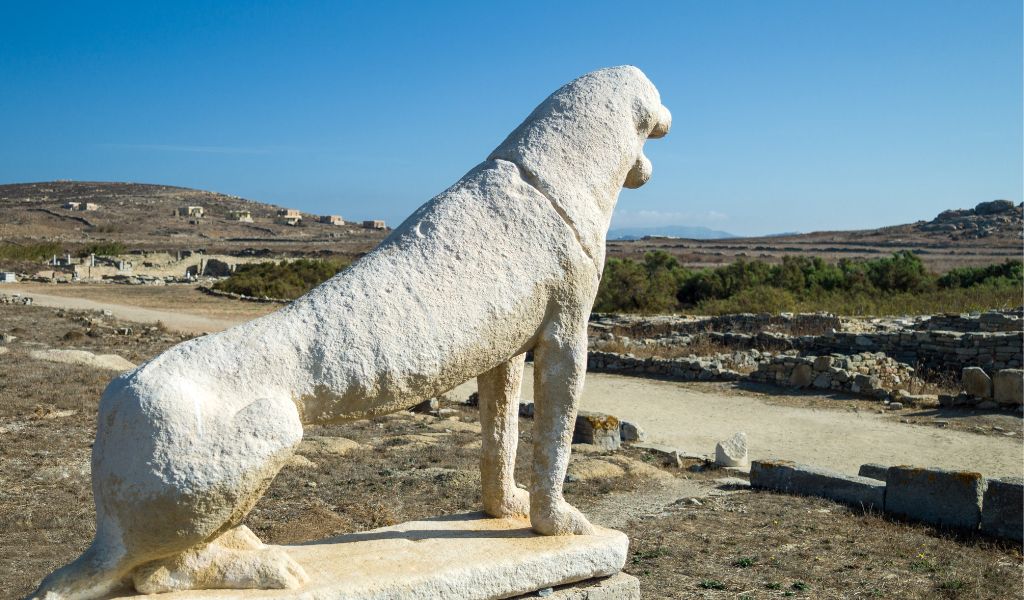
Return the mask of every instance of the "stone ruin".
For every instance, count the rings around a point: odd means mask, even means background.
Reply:
[[[1015,391],[979,393],[977,387],[952,395],[940,395],[929,400],[918,397],[926,375],[935,374],[967,383],[966,368],[991,380],[999,379],[1006,390],[1019,378],[1024,360],[1024,320],[1019,309],[968,315],[939,315],[916,318],[854,320],[821,313],[768,315],[739,314],[713,317],[594,315],[590,323],[589,370],[690,381],[749,381],[787,387],[843,392],[881,400],[904,403],[934,402],[944,406],[1021,411],[1024,395]],[[680,354],[692,347],[698,350],[708,345],[719,350],[670,358],[657,355]],[[623,353],[603,349],[614,346],[626,349]]]

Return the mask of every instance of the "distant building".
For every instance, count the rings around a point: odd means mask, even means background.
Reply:
[[[386,229],[387,227],[385,221],[381,220],[366,220],[362,222],[362,227],[370,229]]]
[[[319,217],[320,224],[321,223],[333,225],[345,225],[345,221],[341,216],[337,215],[324,215]]]
[[[177,208],[175,211],[175,215],[181,217],[185,217],[202,218],[204,215],[204,207],[200,206],[183,206]]]
[[[16,283],[17,281],[16,274],[13,272],[0,272],[0,283]]]
[[[81,203],[77,209],[77,210],[84,211],[94,211],[98,210],[99,206],[94,203]]]
[[[81,210],[81,202],[74,202],[68,201],[70,202],[65,202],[61,207],[68,210]]]
[[[251,223],[253,222],[253,218],[250,211],[246,210],[236,210],[229,213],[232,220],[243,222]]]
[[[302,218],[300,211],[293,209],[278,209],[277,214],[276,223],[295,226],[301,222]]]

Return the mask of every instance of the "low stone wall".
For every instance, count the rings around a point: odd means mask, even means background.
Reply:
[[[966,332],[1014,332],[1024,330],[1024,320],[1022,320],[1022,310],[1018,309],[1011,311],[992,311],[980,314],[950,314],[936,315],[916,325],[915,329]]]
[[[593,313],[590,323],[592,330],[606,331],[618,336],[627,336],[633,338],[644,338],[667,337],[674,335],[711,332],[756,333],[764,331],[774,331],[794,335],[821,334],[842,329],[841,319],[833,314],[821,313],[791,314],[760,314],[744,313],[716,316],[677,316],[673,315],[651,316]]]
[[[840,502],[866,507],[870,506],[900,518],[983,533],[1020,542],[1024,531],[1024,481],[1018,478],[986,479],[981,473],[906,466],[885,467],[878,465],[864,465],[857,477],[787,461],[759,460],[751,464],[751,487],[804,495],[827,497]]]
[[[915,379],[913,370],[910,366],[896,361],[880,353],[860,353],[847,356],[775,356],[770,361],[759,364],[758,369],[748,376],[751,381],[801,388],[841,391],[876,398],[885,398],[898,389],[907,389]]]
[[[734,381],[743,377],[740,373],[723,367],[717,362],[704,359],[676,358],[672,359],[654,358],[641,359],[630,355],[593,351],[588,353],[588,371],[660,377],[688,381]]]
[[[292,302],[291,300],[265,297],[254,297],[241,294],[217,290],[204,286],[197,286],[198,290],[209,295],[229,298],[233,299],[264,303],[288,304]]]
[[[993,372],[992,376],[977,367],[968,367],[963,370],[961,377],[962,392],[957,395],[940,395],[938,399],[941,407],[969,407],[981,410],[1006,409],[1014,409],[1020,412],[1024,411],[1024,369],[1005,369]]]
[[[903,331],[899,332],[857,333],[835,333],[816,337],[808,344],[801,339],[796,342],[800,349],[816,355],[839,354],[854,354],[862,352],[881,352],[897,361],[937,371],[958,373],[966,366],[977,366],[991,372],[1007,368],[1020,368],[1024,362],[1024,331],[993,333],[967,333],[944,331]]]

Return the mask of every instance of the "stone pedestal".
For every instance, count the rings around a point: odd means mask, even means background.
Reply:
[[[541,536],[532,532],[527,521],[488,518],[480,512],[433,518],[284,548],[305,570],[312,581],[297,590],[211,590],[159,594],[160,600],[239,600],[243,599],[306,600],[476,600],[512,598],[555,587],[554,598],[639,598],[637,579],[619,573],[627,556],[628,540],[622,532],[600,528],[591,536]],[[566,586],[581,581],[580,586]],[[137,599],[145,596],[122,596]]]

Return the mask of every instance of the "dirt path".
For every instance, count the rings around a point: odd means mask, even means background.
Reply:
[[[171,329],[188,333],[205,333],[219,331],[249,319],[243,317],[229,318],[214,318],[182,311],[172,311],[164,309],[148,308],[127,304],[45,293],[34,287],[15,285],[5,285],[2,291],[8,294],[17,293],[33,297],[33,303],[40,306],[79,310],[110,310],[115,317],[125,320],[143,323],[155,323],[159,321]]]
[[[748,436],[751,458],[781,458],[856,473],[862,463],[907,464],[979,471],[988,476],[1024,475],[1024,446],[1021,441],[1021,432],[1014,438],[986,436],[958,431],[900,423],[873,412],[860,412],[771,405],[753,398],[692,390],[686,384],[602,374],[588,374],[582,405],[582,409],[604,412],[638,423],[647,433],[651,442],[665,444],[698,454],[712,454],[717,441],[743,430]],[[453,390],[454,397],[466,397],[477,388],[474,380]],[[532,366],[528,364],[522,397],[532,399]]]

